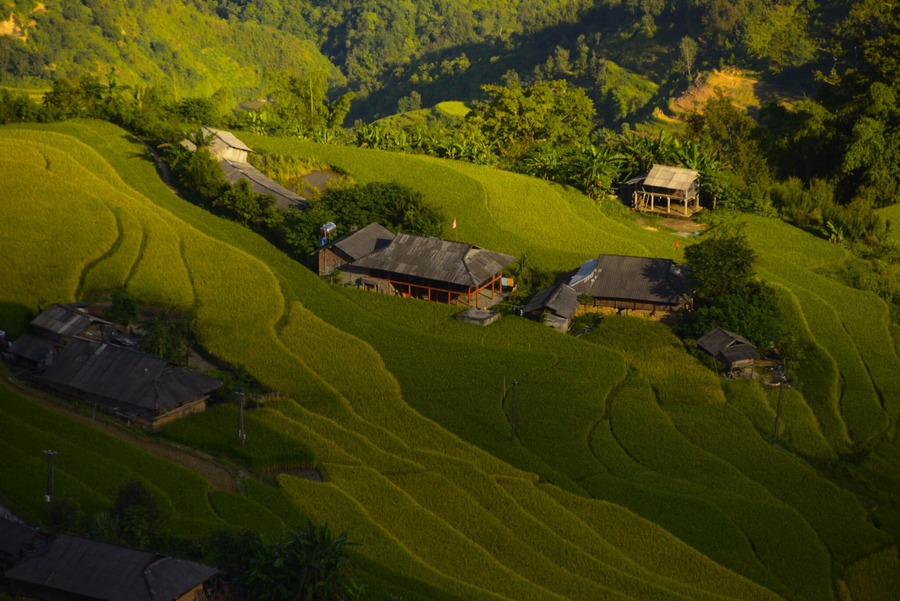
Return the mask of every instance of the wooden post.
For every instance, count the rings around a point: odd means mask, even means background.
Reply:
[[[517,380],[513,379],[513,384],[511,402],[511,442],[515,443],[517,432],[517,426],[516,419],[517,421],[516,408],[516,400]]]
[[[771,445],[776,446],[778,435],[778,429],[782,405],[783,389],[787,381],[786,373],[786,358],[782,364],[782,373],[779,384],[779,393],[776,411],[773,436]]]
[[[48,449],[44,451],[47,457],[47,486],[45,500],[49,507],[53,500],[54,488],[53,457],[59,452]]]

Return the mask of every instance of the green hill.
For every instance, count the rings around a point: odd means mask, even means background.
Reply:
[[[283,446],[292,440],[311,450],[328,481],[320,484],[282,473],[271,491],[248,480],[248,490],[278,496],[253,526],[270,530],[287,518],[284,494],[301,513],[349,533],[367,583],[385,586],[409,599],[872,599],[896,589],[896,543],[900,535],[900,464],[897,460],[898,360],[890,335],[887,308],[876,296],[848,288],[816,271],[846,260],[846,252],[777,221],[750,219],[747,234],[761,258],[761,276],[778,286],[791,319],[801,324],[809,349],[783,419],[782,448],[768,444],[776,397],[757,382],[722,383],[688,354],[666,326],[628,318],[608,318],[586,338],[567,337],[513,316],[483,330],[454,321],[452,307],[364,293],[330,286],[252,233],[179,200],[160,182],[142,146],[111,125],[96,121],[0,129],[0,176],[7,183],[0,210],[7,231],[23,234],[0,237],[0,316],[15,335],[38,303],[76,300],[121,286],[145,301],[199,306],[197,331],[205,347],[286,395],[253,413],[244,459],[216,432],[234,416],[223,406],[178,422],[164,434],[260,470],[292,466]],[[394,179],[420,190],[460,224],[449,236],[520,256],[547,270],[565,270],[601,252],[676,257],[673,235],[642,229],[624,212],[539,180],[449,161],[249,136],[253,148],[317,158],[340,167],[359,181]],[[23,460],[3,468],[0,491],[16,508],[40,517],[43,465],[37,447],[6,441]],[[257,498],[217,495],[218,503],[172,500],[169,507],[201,533]],[[63,467],[60,489],[94,508],[113,487],[78,464]],[[29,432],[45,420],[19,399],[14,421],[0,426],[0,440],[17,441],[15,431]],[[509,442],[509,392],[516,378],[519,439]],[[75,458],[99,443],[71,435],[66,454]],[[151,460],[136,451],[117,454],[119,464]],[[175,473],[164,483],[162,490],[178,490]]]
[[[84,3],[65,1],[60,3],[40,4],[31,14],[25,38],[0,34],[0,82],[21,85],[29,82],[46,85],[50,79],[91,74],[104,78],[112,74],[120,86],[162,86],[172,91],[176,99],[188,95],[210,95],[222,88],[241,99],[255,98],[263,84],[262,76],[266,70],[301,71],[315,70],[327,72],[335,84],[344,79],[310,40],[252,21],[227,20],[203,10],[201,5],[156,1],[140,4],[129,2]],[[0,17],[5,17],[7,7],[0,5]]]

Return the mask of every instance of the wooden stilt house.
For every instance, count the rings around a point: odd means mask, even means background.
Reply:
[[[488,307],[502,298],[502,270],[516,259],[512,256],[491,251],[466,243],[397,233],[388,245],[342,267],[342,271],[353,276],[360,286],[381,288],[382,284],[391,292],[404,296],[445,303],[473,307]]]
[[[632,205],[635,210],[642,212],[688,217],[701,210],[699,202],[699,172],[684,168],[658,165],[654,165],[643,181],[633,180],[629,182],[632,193]]]

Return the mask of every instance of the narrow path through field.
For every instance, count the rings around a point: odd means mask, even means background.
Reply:
[[[121,425],[106,420],[105,416],[95,419],[60,401],[54,399],[28,387],[7,375],[6,384],[18,394],[44,407],[89,426],[93,427],[139,448],[144,451],[166,459],[196,473],[210,483],[213,487],[237,494],[241,493],[239,479],[236,473],[211,458],[196,451],[175,445],[162,440],[152,440]]]

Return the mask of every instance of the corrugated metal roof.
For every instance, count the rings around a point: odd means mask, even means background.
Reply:
[[[354,232],[344,235],[333,242],[332,246],[337,247],[352,260],[356,260],[366,256],[389,245],[394,238],[394,234],[379,224],[372,223]]]
[[[218,381],[185,368],[174,365],[162,359],[136,350],[94,341],[77,338],[68,343],[42,375],[44,379],[79,392],[136,408],[152,415],[175,408],[184,403],[206,395],[222,385]]]
[[[147,551],[128,548],[64,534],[48,546],[44,553],[26,560],[6,572],[6,577],[14,581],[24,582],[95,599],[110,601],[173,601],[220,572],[214,568],[189,561],[169,559]]]
[[[47,331],[63,336],[76,336],[93,323],[109,324],[110,322],[97,318],[79,310],[79,305],[73,304],[64,305],[56,304],[43,311],[31,322],[32,325]]]
[[[587,289],[587,288],[596,276],[596,270],[598,261],[595,258],[584,262],[569,280],[568,284],[580,292]]]
[[[699,172],[697,171],[684,168],[659,165],[654,164],[644,181],[644,186],[663,188],[682,191],[687,191],[699,176]]]
[[[615,255],[599,255],[594,277],[582,292],[590,294],[596,298],[641,302],[654,304],[680,305],[689,299],[689,290],[683,268],[668,259],[662,259]]]
[[[388,246],[352,263],[353,266],[371,270],[375,270],[466,286],[480,286],[516,259],[512,256],[487,250],[465,243],[398,233]]]
[[[234,148],[249,152],[253,152],[253,150],[235,136],[230,131],[221,130],[203,126],[202,129],[205,135],[213,134],[217,137],[210,145],[214,154],[218,154],[215,151],[223,147],[221,146]]]
[[[272,196],[275,200],[276,207],[281,209],[296,208],[306,208],[307,202],[305,198],[272,180],[266,176],[251,164],[223,159],[220,163],[225,179],[230,183],[235,184],[242,180],[249,181],[252,192]]]

